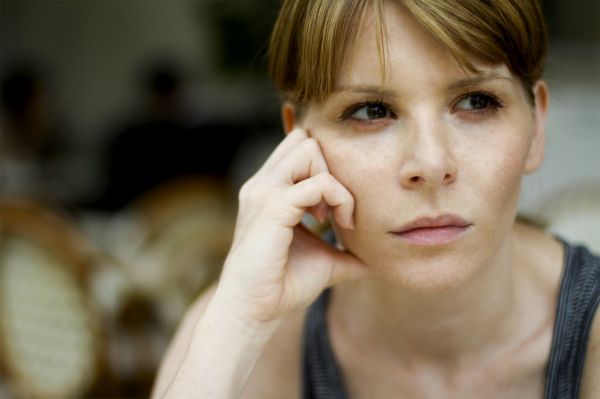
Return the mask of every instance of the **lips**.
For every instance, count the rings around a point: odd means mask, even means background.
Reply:
[[[466,220],[455,215],[443,215],[435,217],[425,217],[419,218],[404,225],[398,229],[389,232],[395,237],[413,244],[420,245],[442,245],[447,244],[457,239],[470,229],[473,224]]]

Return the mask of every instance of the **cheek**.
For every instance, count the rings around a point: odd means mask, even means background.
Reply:
[[[367,140],[355,138],[346,138],[338,132],[325,129],[320,129],[314,133],[313,137],[317,138],[331,174],[352,192],[361,192],[365,183],[365,178],[373,173],[374,165],[373,161],[378,159],[373,152],[375,146]]]
[[[386,194],[395,183],[389,179],[393,174],[393,161],[386,158],[374,143],[367,144],[360,140],[342,140],[333,139],[321,141],[322,150],[331,174],[343,185],[348,189],[355,199],[355,218],[360,219],[367,215],[367,211],[378,203]]]
[[[519,183],[525,172],[525,166],[530,146],[530,139],[528,133],[522,130],[511,134],[506,134],[504,138],[490,142],[488,145],[490,149],[488,156],[495,172],[494,174],[497,179],[498,184],[502,183],[510,185],[511,183],[515,184]]]
[[[529,140],[526,132],[521,131],[515,133],[514,131],[509,134],[500,135],[497,139],[488,141],[481,144],[485,150],[481,149],[476,157],[477,162],[464,168],[466,184],[470,187],[470,198],[466,201],[473,204],[481,204],[483,213],[479,216],[491,223],[483,223],[493,227],[496,223],[507,224],[511,223],[516,213],[521,184],[529,147]]]

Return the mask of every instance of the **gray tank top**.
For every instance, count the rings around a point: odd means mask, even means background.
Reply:
[[[565,265],[560,287],[552,345],[548,365],[544,399],[577,399],[579,391],[591,325],[600,299],[600,258],[591,254],[585,247],[573,246],[563,242],[565,249]],[[303,334],[303,399],[348,399],[343,383],[343,377],[337,365],[329,340],[326,322],[326,310],[331,291],[328,289],[310,306],[307,312]]]

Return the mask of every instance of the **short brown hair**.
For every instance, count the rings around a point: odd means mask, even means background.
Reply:
[[[474,59],[491,64],[505,64],[521,81],[531,98],[533,85],[542,75],[547,46],[546,31],[540,0],[457,0],[451,1],[429,0],[395,0],[402,5],[440,42],[448,49],[461,66],[471,71],[476,71],[469,59]],[[287,100],[301,106],[309,102],[322,100],[334,90],[335,81],[349,46],[356,38],[366,11],[370,6],[374,12],[378,36],[378,49],[383,49],[383,0],[284,0],[272,33],[269,49],[269,69],[274,82]]]

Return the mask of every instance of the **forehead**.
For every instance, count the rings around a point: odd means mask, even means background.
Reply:
[[[460,81],[498,79],[509,81],[514,84],[516,80],[505,65],[487,65],[472,59],[473,65],[478,69],[479,73],[467,71],[452,55],[450,51],[436,40],[411,14],[400,5],[390,2],[385,2],[383,13],[383,46],[379,45],[378,29],[374,12],[368,10],[354,43],[350,46],[336,83],[336,92],[341,88],[358,85],[391,88],[419,84],[433,87],[442,85],[446,87]]]

